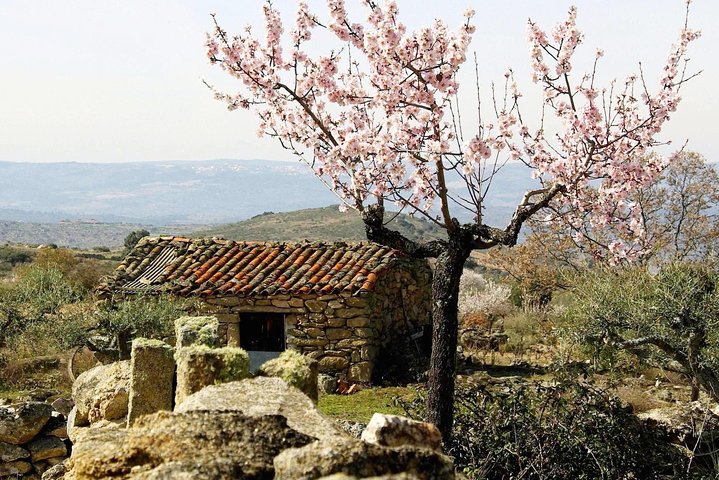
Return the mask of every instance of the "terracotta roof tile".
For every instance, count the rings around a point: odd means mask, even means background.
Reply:
[[[401,254],[387,247],[371,243],[273,243],[239,242],[216,239],[195,239],[163,236],[143,238],[98,290],[105,293],[135,293],[168,292],[185,296],[239,295],[248,296],[301,293],[329,293],[370,291],[379,277]]]

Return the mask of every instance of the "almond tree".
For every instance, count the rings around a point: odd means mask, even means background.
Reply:
[[[208,59],[240,82],[238,93],[215,92],[216,98],[227,103],[229,109],[253,109],[259,120],[258,134],[271,137],[310,166],[318,177],[342,200],[342,208],[353,208],[362,213],[368,239],[398,249],[416,258],[435,258],[432,312],[433,332],[427,415],[448,436],[452,423],[459,281],[464,263],[472,250],[514,245],[525,221],[550,205],[568,207],[556,220],[570,225],[589,224],[598,229],[615,224],[637,238],[642,236],[639,208],[627,200],[630,193],[658,176],[667,162],[660,158],[644,163],[640,161],[679,102],[679,89],[685,80],[684,65],[687,45],[699,35],[684,25],[677,43],[673,46],[657,87],[652,89],[640,74],[604,87],[595,84],[595,71],[603,52],[597,51],[592,73],[575,75],[572,69],[574,55],[583,38],[575,23],[576,9],[570,8],[568,19],[547,33],[530,20],[528,28],[533,81],[544,90],[544,117],[554,116],[559,126],[554,134],[541,123],[535,127],[525,124],[519,109],[520,94],[511,71],[507,72],[504,95],[497,102],[492,123],[483,121],[478,107],[478,126],[471,134],[460,125],[458,70],[467,60],[467,53],[475,28],[471,22],[474,12],[466,11],[466,21],[454,31],[439,19],[430,26],[411,31],[401,22],[396,1],[363,0],[367,19],[357,23],[347,16],[344,0],[327,0],[328,16],[322,19],[300,0],[295,24],[286,35],[279,11],[268,1],[264,6],[264,35],[257,35],[250,26],[236,36],[225,32],[217,21],[206,42]],[[537,182],[537,188],[526,193],[505,228],[484,224],[484,207],[494,177],[509,161],[524,163]],[[384,226],[385,201],[427,218],[446,230],[446,239],[417,243]],[[640,242],[615,242],[610,250],[618,258],[631,258],[641,255]],[[449,190],[450,179],[461,179],[462,191]],[[313,49],[306,48],[315,36]],[[326,54],[310,53],[323,48]]]

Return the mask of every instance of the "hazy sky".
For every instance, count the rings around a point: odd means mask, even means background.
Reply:
[[[0,161],[58,162],[62,161],[105,162],[231,158],[290,159],[271,139],[257,139],[255,118],[246,111],[227,112],[221,103],[214,101],[201,79],[232,89],[233,82],[207,63],[203,46],[205,31],[211,28],[210,12],[215,12],[227,31],[239,31],[246,23],[260,24],[261,0],[0,0]],[[531,112],[538,101],[536,86],[529,81],[525,22],[529,16],[547,28],[565,16],[569,0],[534,0],[399,0],[402,19],[412,28],[440,17],[456,27],[468,6],[477,10],[474,46],[479,58],[482,87],[487,92],[491,81],[500,81],[507,66],[513,66],[525,97],[525,110]],[[582,53],[589,59],[597,46],[606,50],[601,67],[603,80],[637,72],[637,62],[642,60],[648,79],[654,82],[682,23],[684,2],[680,0],[578,0],[578,25],[586,33]],[[685,86],[683,102],[662,137],[679,145],[688,139],[690,148],[703,153],[711,160],[719,160],[719,149],[715,140],[719,76],[714,55],[719,46],[719,1],[698,0],[692,5],[691,26],[703,29],[703,37],[692,47],[690,70],[705,70],[701,76]],[[291,0],[274,0],[291,22],[297,2]],[[324,10],[321,1],[311,1],[311,6]],[[469,70],[463,78],[472,81]]]

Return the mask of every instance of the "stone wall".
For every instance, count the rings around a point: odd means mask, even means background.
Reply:
[[[218,297],[206,299],[206,311],[217,316],[221,323],[221,331],[226,343],[231,345],[239,343],[239,322],[242,312],[273,313],[285,314],[285,335],[287,348],[296,350],[318,361],[320,372],[340,375],[352,382],[371,382],[375,364],[381,349],[390,347],[394,341],[421,330],[423,326],[429,324],[431,271],[425,262],[400,261],[397,265],[384,273],[371,292],[354,295],[348,293],[321,295],[314,294],[296,295],[276,295],[262,298]]]

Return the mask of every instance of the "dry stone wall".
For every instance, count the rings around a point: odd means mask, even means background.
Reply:
[[[431,283],[431,271],[425,262],[402,261],[400,268],[393,268],[384,273],[371,292],[354,295],[348,293],[321,295],[277,295],[256,298],[228,297],[206,298],[206,311],[217,316],[220,321],[220,330],[223,342],[229,345],[239,344],[239,324],[242,313],[284,313],[286,347],[300,352],[318,361],[319,372],[341,376],[352,382],[370,382],[375,368],[383,368],[375,363],[382,348],[390,348],[395,341],[405,341],[407,336],[422,330],[425,325],[429,324]]]

